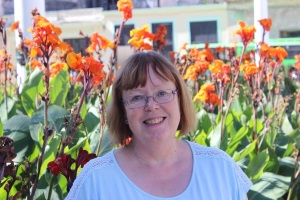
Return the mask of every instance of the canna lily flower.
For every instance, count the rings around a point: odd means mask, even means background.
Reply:
[[[68,54],[66,58],[66,61],[69,66],[72,70],[84,70],[85,68],[84,64],[82,62],[82,58],[81,53],[75,54],[77,53],[72,52]]]
[[[282,63],[282,62],[284,59],[288,54],[284,48],[280,47],[277,47],[275,48],[276,52],[275,58],[278,63]]]
[[[194,101],[199,100],[205,103],[211,104],[216,105],[214,104],[220,105],[220,100],[217,95],[218,94],[212,93],[216,91],[214,84],[208,83],[206,83],[202,85],[199,92],[196,94],[193,100]]]
[[[218,81],[219,81],[223,84],[229,83],[230,81],[231,70],[229,65],[228,64],[224,65],[223,61],[219,60],[215,60],[213,65],[210,65],[209,69],[212,73],[212,76],[215,76],[217,80]]]
[[[150,44],[145,42],[146,40],[151,41],[153,41],[154,36],[155,35],[149,32],[149,27],[150,26],[146,25],[141,28],[134,29],[130,31],[130,35],[131,39],[128,42],[128,44],[130,44],[135,47],[136,50],[153,50],[153,48]]]
[[[108,39],[102,36],[97,33],[93,33],[90,39],[91,43],[86,50],[87,53],[91,53],[96,50],[97,46],[100,49],[104,50],[108,48],[108,47],[112,49],[114,48],[114,43],[109,41]]]
[[[126,21],[131,18],[132,18],[132,14],[133,2],[132,4],[131,0],[119,0],[117,3],[118,11],[124,12],[123,13],[123,17],[125,21]]]
[[[92,159],[96,158],[97,157],[96,154],[93,153],[89,154],[88,151],[82,149],[84,148],[80,147],[79,152],[77,156],[76,163],[75,161],[76,165],[76,170],[79,166],[84,167],[85,164]]]
[[[50,65],[50,77],[52,77],[52,78],[56,76],[63,68],[67,68],[67,64],[66,63],[56,62]]]
[[[42,70],[42,66],[43,66],[41,62],[35,59],[34,59],[30,61],[29,64],[31,67],[31,69],[35,69],[37,67]]]
[[[300,53],[299,55],[295,55],[294,57],[295,61],[295,68],[300,71]]]
[[[270,29],[272,25],[272,19],[268,18],[263,19],[259,20],[258,20],[260,24],[263,28],[265,31],[270,31]]]
[[[253,63],[246,62],[246,63],[240,66],[240,71],[244,71],[244,75],[245,79],[246,79],[250,78],[248,77],[258,72],[259,71],[259,67],[255,65],[257,64]]]
[[[247,45],[248,45],[249,42],[253,40],[254,36],[254,34],[256,30],[254,26],[246,26],[245,22],[244,22],[240,20],[238,22],[240,26],[240,29],[236,30],[235,33],[236,34],[240,35],[243,43],[245,47]]]
[[[14,22],[11,26],[10,29],[12,31],[13,31],[19,28],[19,21]]]
[[[167,44],[165,37],[167,33],[167,30],[165,26],[161,24],[157,29],[157,32],[154,34],[153,41],[154,42],[157,44],[157,48],[160,49],[162,49],[164,45],[165,47]]]

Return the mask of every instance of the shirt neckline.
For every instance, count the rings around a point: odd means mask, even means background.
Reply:
[[[187,142],[190,148],[192,155],[192,175],[190,179],[189,183],[183,192],[176,196],[170,197],[160,197],[152,195],[146,192],[139,187],[130,179],[129,178],[121,168],[118,163],[115,156],[115,151],[116,149],[112,151],[112,158],[115,163],[116,168],[129,184],[133,186],[136,190],[137,191],[142,194],[147,196],[152,199],[161,200],[172,200],[179,199],[185,195],[190,190],[192,182],[194,182],[195,172],[195,157],[194,153],[193,148],[190,141],[184,140],[183,141]]]

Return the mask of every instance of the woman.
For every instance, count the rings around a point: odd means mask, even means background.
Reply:
[[[67,199],[98,199],[129,200],[133,199],[150,200],[181,200],[204,199],[214,200],[229,199],[234,200],[247,199],[247,192],[251,186],[251,182],[234,161],[224,152],[215,148],[201,146],[187,141],[179,140],[176,136],[177,130],[182,134],[186,134],[194,129],[196,122],[193,104],[187,88],[176,68],[166,58],[155,52],[138,52],[129,58],[126,64],[119,72],[113,85],[112,98],[107,115],[107,122],[110,133],[116,144],[123,144],[123,146],[109,153],[102,157],[91,160],[82,170],[72,187]]]

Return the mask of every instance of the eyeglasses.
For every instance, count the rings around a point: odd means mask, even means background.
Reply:
[[[128,108],[132,109],[137,108],[144,107],[148,102],[148,98],[152,97],[154,101],[160,104],[162,104],[170,102],[173,100],[174,100],[174,95],[178,93],[178,89],[174,90],[166,89],[168,90],[160,90],[156,92],[151,96],[143,95],[136,95],[127,97],[127,99],[126,100],[122,100],[122,102],[128,106]]]

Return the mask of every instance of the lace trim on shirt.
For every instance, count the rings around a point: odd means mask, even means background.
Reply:
[[[242,187],[242,188],[246,193],[248,191],[252,184],[252,183],[246,175],[233,159],[225,152],[217,148],[209,147],[205,147],[195,143],[190,143],[191,146],[196,157],[203,157],[218,158],[223,159],[227,161],[229,161],[233,168],[235,173],[236,173],[239,183],[241,183]]]
[[[115,164],[113,158],[112,153],[113,155],[113,151],[107,154],[102,157],[100,157],[93,159],[85,165],[80,174],[75,180],[70,192],[67,197],[66,200],[69,199],[76,199],[81,186],[83,185],[83,183],[85,180],[95,169],[105,167],[111,166]]]

